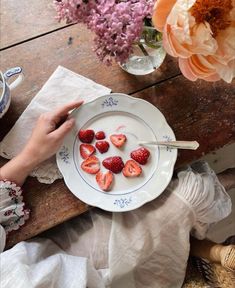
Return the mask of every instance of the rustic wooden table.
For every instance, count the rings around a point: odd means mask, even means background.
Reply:
[[[127,74],[116,65],[108,68],[97,60],[92,50],[92,35],[81,25],[72,25],[58,24],[54,18],[55,14],[51,1],[45,0],[40,1],[34,0],[29,1],[25,0],[18,1],[10,0],[1,2],[0,45],[1,52],[0,57],[2,71],[14,66],[21,66],[26,76],[25,81],[12,94],[12,103],[6,115],[0,121],[0,142],[12,127],[31,100],[56,68],[61,65],[112,89],[113,92],[125,93],[148,101],[160,109],[175,133],[177,139],[196,140],[200,143],[200,148],[195,151],[180,151],[176,165],[179,166],[190,162],[235,140],[235,81],[231,84],[227,84],[221,81],[213,83],[209,83],[202,81],[190,82],[182,76],[178,68],[177,62],[174,58],[167,57],[160,69],[149,75],[139,77]],[[31,217],[21,229],[10,234],[7,245],[9,247],[20,241],[30,238],[50,228],[86,211],[88,207],[73,195],[67,188],[61,179],[50,185],[41,184],[35,179],[29,177],[23,188],[25,192],[24,197],[27,205],[31,210]],[[0,166],[7,161],[0,157]]]

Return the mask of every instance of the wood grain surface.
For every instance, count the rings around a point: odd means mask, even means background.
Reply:
[[[88,206],[82,202],[77,198],[68,190],[63,181],[59,180],[55,181],[52,185],[48,185],[40,183],[34,178],[29,177],[25,183],[23,187],[24,193],[24,200],[27,206],[31,211],[29,220],[27,220],[26,224],[18,230],[10,232],[7,241],[6,248],[10,247],[19,242],[30,238],[69,219],[73,217],[81,214],[87,210]]]
[[[25,74],[25,81],[12,92],[12,103],[6,115],[0,121],[0,141],[6,135],[34,96],[57,67],[61,65],[112,89],[112,91],[124,93],[147,100],[158,108],[165,116],[167,121],[174,131],[178,140],[197,140],[200,144],[200,148],[196,151],[179,151],[176,167],[187,164],[203,155],[227,144],[235,141],[235,81],[231,84],[227,84],[222,81],[211,83],[202,81],[190,82],[181,75],[176,60],[168,56],[161,67],[152,74],[144,76],[134,76],[125,72],[116,64],[108,67],[98,61],[92,49],[92,43],[93,35],[81,25],[66,26],[65,24],[58,24],[53,17],[54,12],[51,2],[46,0],[40,1],[28,1],[24,0],[18,1],[8,0],[10,1],[1,1],[1,48],[1,71],[14,66],[21,66]],[[7,248],[19,242],[30,238],[46,230],[86,211],[88,206],[75,197],[67,188],[62,180],[57,180],[51,185],[41,184],[34,178],[29,177],[23,186],[26,205],[31,209],[30,218],[22,228],[10,233],[7,242]],[[0,158],[0,166],[6,163],[6,159]],[[27,17],[23,16],[27,10]]]
[[[17,1],[13,0],[1,0],[0,3],[0,49],[3,49],[7,47],[37,36],[46,33],[65,26],[67,25],[64,23],[59,23],[55,18],[56,14],[55,10],[53,6],[53,0],[30,0],[32,1],[24,0]]]
[[[107,68],[104,64],[100,63],[92,50],[92,43],[93,35],[89,34],[85,28],[78,25],[74,25],[22,44],[8,49],[1,52],[1,68],[3,71],[11,67],[17,66],[21,66],[25,75],[25,79],[23,83],[12,92],[12,102],[10,108],[2,121],[0,119],[0,141],[13,125],[29,103],[32,98],[33,98],[57,67],[61,65],[73,71],[93,80],[98,83],[111,88],[113,92],[119,92],[129,94],[141,90],[154,84],[179,74],[179,70],[175,58],[167,57],[163,64],[158,70],[151,74],[144,76],[137,76],[131,75],[122,70],[117,64]],[[72,39],[70,43],[69,39]]]
[[[134,94],[133,96],[139,97],[148,101],[158,108],[164,115],[167,121],[174,131],[177,140],[195,140],[199,142],[200,146],[196,151],[184,150],[178,150],[178,159],[175,166],[186,164],[194,160],[227,144],[235,141],[235,80],[230,84],[220,81],[212,83],[201,81],[191,82],[181,75],[153,86]]]

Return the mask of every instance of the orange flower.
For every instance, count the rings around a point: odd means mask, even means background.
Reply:
[[[163,33],[163,44],[168,54],[179,58],[179,66],[184,76],[193,81],[199,78],[209,81],[216,81],[221,78],[227,82],[230,83],[235,75],[235,0],[158,0],[155,4],[152,20],[155,28]]]

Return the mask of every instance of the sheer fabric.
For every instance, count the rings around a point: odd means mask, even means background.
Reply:
[[[231,210],[231,200],[217,179],[215,175],[205,163],[198,163],[178,173],[177,179],[173,180],[161,196],[140,208],[129,212],[121,213],[110,213],[95,209],[55,228],[46,233],[44,238],[36,238],[26,242],[22,242],[16,245],[11,249],[2,253],[0,261],[1,265],[2,287],[87,287],[91,288],[107,287],[118,288],[122,287],[133,288],[169,288],[181,287],[184,279],[189,251],[189,244],[190,230],[199,238],[205,237],[209,225],[227,216]]]

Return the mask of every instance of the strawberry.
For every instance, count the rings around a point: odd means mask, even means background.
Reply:
[[[104,153],[108,151],[109,147],[109,143],[106,141],[97,141],[95,145],[97,149],[98,149],[100,153]]]
[[[90,156],[95,153],[96,150],[94,146],[90,144],[81,144],[80,147],[80,154],[83,159],[85,159],[89,157]]]
[[[105,139],[106,136],[104,132],[102,131],[98,131],[97,133],[96,131],[95,137],[97,140],[101,140]]]
[[[124,168],[123,168],[122,172],[125,177],[135,177],[139,176],[142,172],[142,168],[140,167],[138,163],[133,160],[128,160],[125,164]]]
[[[95,156],[93,155],[84,160],[81,164],[81,168],[87,173],[92,174],[96,174],[100,169],[100,164],[99,159]]]
[[[91,143],[94,137],[94,131],[90,129],[86,129],[88,130],[80,130],[78,134],[78,136],[81,142],[86,143]]]
[[[124,166],[124,164],[122,158],[118,156],[112,156],[114,157],[109,157],[105,159],[104,159],[102,163],[105,168],[111,171],[116,174],[121,172]]]
[[[100,170],[96,175],[96,180],[99,186],[103,191],[107,191],[110,190],[111,184],[112,186],[113,178],[113,173],[110,171],[105,172],[107,173],[102,173]]]
[[[123,146],[127,139],[125,135],[123,134],[113,134],[110,136],[110,140],[113,144],[114,145],[119,148]]]
[[[132,151],[130,155],[132,159],[133,159],[140,164],[144,165],[145,164],[146,164],[148,159],[150,155],[149,149],[148,151],[145,147],[142,147],[137,149],[133,151]]]

